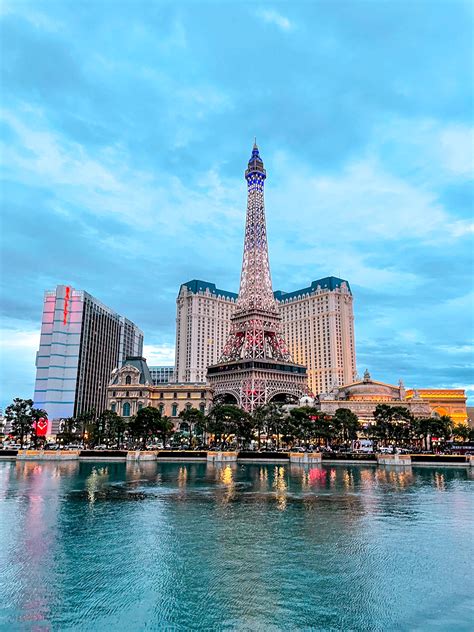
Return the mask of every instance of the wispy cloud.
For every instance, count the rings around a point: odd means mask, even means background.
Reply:
[[[175,358],[175,349],[173,344],[160,344],[158,345],[144,345],[144,354],[147,360],[149,366],[169,365],[170,366],[174,364]]]
[[[262,9],[257,12],[257,16],[262,19],[265,23],[272,24],[276,26],[281,30],[287,32],[293,30],[296,26],[289,19],[280,13],[273,9]]]
[[[433,3],[427,16],[407,3],[371,3],[355,0],[350,3],[253,3],[252,7],[235,3],[146,3],[120,2],[112,13],[104,3],[58,3],[25,0],[2,4],[2,75],[4,118],[0,127],[4,178],[2,182],[2,314],[18,320],[14,331],[4,332],[2,396],[31,395],[34,378],[35,333],[40,320],[43,290],[63,281],[85,289],[144,329],[149,361],[156,364],[173,362],[176,296],[180,283],[197,276],[234,291],[238,289],[246,200],[244,168],[255,133],[267,168],[266,201],[271,264],[274,284],[285,291],[303,287],[318,277],[333,274],[348,278],[355,296],[357,353],[360,365],[368,365],[379,379],[429,386],[471,383],[467,348],[472,332],[472,168],[472,82],[461,80],[471,72],[472,39],[463,4]]]

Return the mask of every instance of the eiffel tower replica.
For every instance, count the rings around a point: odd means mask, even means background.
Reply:
[[[240,287],[235,311],[231,319],[230,334],[218,363],[207,368],[207,379],[214,392],[214,398],[234,403],[248,412],[272,400],[281,402],[296,401],[308,392],[306,367],[294,363],[281,334],[281,319],[273,293],[269,263],[264,200],[264,184],[267,173],[255,142],[245,175],[248,188],[248,196],[244,248]]]

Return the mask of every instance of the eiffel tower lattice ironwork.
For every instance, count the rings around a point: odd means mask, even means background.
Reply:
[[[208,368],[208,380],[216,396],[227,396],[249,412],[276,397],[297,399],[307,392],[306,378],[306,367],[294,363],[281,333],[281,319],[273,293],[269,263],[264,200],[264,184],[267,173],[255,142],[245,175],[248,188],[248,197],[243,258],[240,286],[235,312],[231,319],[230,334],[219,362]]]

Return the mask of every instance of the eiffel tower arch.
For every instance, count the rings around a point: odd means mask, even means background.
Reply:
[[[218,363],[208,368],[207,379],[216,397],[233,397],[241,408],[249,412],[277,397],[298,399],[308,392],[306,367],[294,363],[281,333],[281,319],[273,293],[269,261],[264,202],[264,184],[267,173],[255,142],[245,175],[248,191],[244,247],[240,286],[235,312],[231,318],[230,334]]]

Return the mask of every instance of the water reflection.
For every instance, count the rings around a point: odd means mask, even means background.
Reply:
[[[285,510],[287,505],[287,499],[288,485],[286,479],[287,469],[283,466],[275,467],[274,472],[273,488],[275,489],[275,494],[277,502],[277,506],[279,510]]]
[[[1,519],[7,538],[0,550],[0,571],[2,575],[2,625],[7,629],[31,629],[31,620],[41,629],[107,630],[112,629],[237,629],[260,630],[313,629],[316,620],[319,629],[362,630],[425,629],[426,612],[438,613],[440,604],[454,603],[459,614],[471,593],[472,523],[469,471],[460,469],[434,468],[391,469],[359,466],[309,466],[244,464],[168,463],[25,463],[0,465],[2,497]],[[455,629],[469,629],[464,619]]]
[[[184,466],[180,466],[178,472],[178,486],[181,488],[185,488],[187,483],[188,475],[188,468]]]
[[[85,486],[87,493],[88,498],[91,505],[94,503],[98,494],[104,491],[109,479],[108,467],[96,468],[94,467],[90,475],[86,478]]]
[[[232,466],[229,464],[226,465],[216,465],[217,469],[216,473],[217,479],[219,483],[225,486],[225,493],[220,496],[220,500],[224,505],[235,499],[236,489],[234,477],[234,471],[236,468],[235,464]]]

